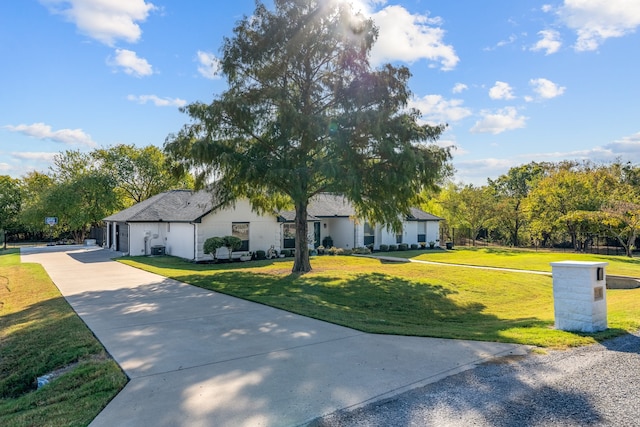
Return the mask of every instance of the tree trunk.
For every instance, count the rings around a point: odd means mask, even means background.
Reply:
[[[308,202],[306,201],[302,203],[296,203],[296,217],[295,222],[296,226],[295,255],[294,265],[292,271],[294,273],[305,273],[311,271],[311,269],[308,246],[308,234],[307,211]]]

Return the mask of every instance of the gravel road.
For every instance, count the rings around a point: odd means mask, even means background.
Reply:
[[[378,402],[351,412],[340,412],[315,421],[309,426],[318,427],[339,427],[477,426],[640,426],[640,331],[599,344],[565,351],[549,351],[546,355],[533,354],[523,357],[497,360],[416,390],[411,391],[384,402]]]

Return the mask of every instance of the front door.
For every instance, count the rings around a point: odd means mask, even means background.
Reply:
[[[320,226],[320,222],[314,222],[314,248],[316,248],[319,246],[320,246],[321,241],[320,240],[320,232],[321,228]]]

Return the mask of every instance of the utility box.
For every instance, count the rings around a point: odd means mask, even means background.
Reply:
[[[555,328],[567,331],[575,331],[591,333],[606,330],[607,326],[606,281],[606,270],[607,262],[560,261],[551,263],[552,268],[555,323]]]
[[[160,245],[156,245],[151,247],[151,255],[165,255],[165,246]]]

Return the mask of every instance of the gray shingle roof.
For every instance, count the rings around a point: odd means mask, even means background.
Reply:
[[[196,222],[213,210],[219,207],[219,203],[215,201],[215,197],[211,192],[203,191],[193,192],[189,190],[174,190],[161,193],[104,219],[106,221],[131,222]],[[344,196],[326,193],[320,193],[310,200],[307,220],[316,221],[324,217],[350,217],[356,214],[354,207]],[[438,221],[442,219],[416,208],[412,208],[407,220],[413,221]],[[280,220],[288,221],[295,221],[295,211],[279,211]]]
[[[189,190],[174,190],[161,193],[104,219],[108,221],[131,222],[157,222],[161,221],[182,222],[193,222],[198,220],[216,207],[213,194],[205,191],[193,192]]]
[[[443,220],[443,218],[435,216],[420,209],[416,208],[410,208],[410,215],[408,215],[407,220],[428,221],[438,221]]]

